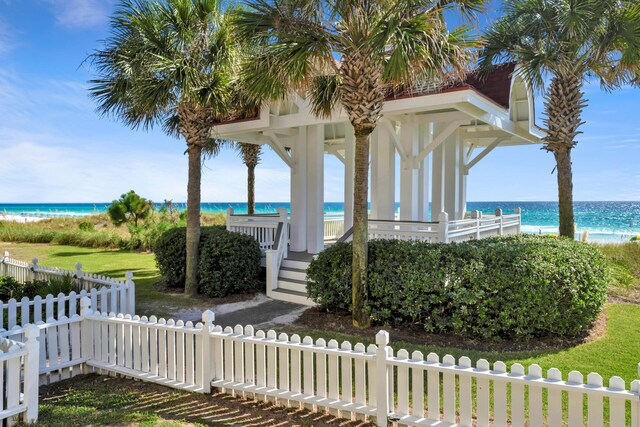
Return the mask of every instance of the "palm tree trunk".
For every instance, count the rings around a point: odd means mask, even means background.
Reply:
[[[367,267],[368,263],[368,181],[369,159],[369,133],[355,135],[355,165],[354,188],[353,227],[353,235],[352,252],[353,256],[352,279],[352,321],[354,326],[363,328],[370,326],[370,318],[366,310],[366,306],[368,295]]]
[[[575,230],[574,221],[573,198],[572,170],[571,155],[571,148],[564,150],[559,150],[554,152],[557,166],[557,177],[559,205],[559,220],[560,226],[559,231],[559,235],[568,237],[574,239]]]
[[[248,214],[253,215],[255,212],[255,166],[251,165],[247,167],[247,196]]]
[[[552,78],[548,93],[545,96],[545,102],[547,135],[544,139],[545,145],[544,149],[553,152],[556,160],[558,189],[559,215],[559,235],[575,239],[575,227],[574,223],[571,151],[576,144],[575,137],[581,133],[578,128],[584,123],[581,119],[581,114],[586,104],[583,95],[581,77],[571,75],[557,75]]]
[[[186,243],[186,271],[185,294],[191,296],[197,295],[199,282],[198,277],[200,230],[201,181],[202,149],[201,145],[197,144],[190,144],[188,147],[188,161],[187,214]]]

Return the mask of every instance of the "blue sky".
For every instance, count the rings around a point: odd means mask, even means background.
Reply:
[[[94,111],[95,106],[87,95],[87,81],[93,76],[90,67],[84,60],[108,33],[108,17],[114,6],[114,0],[0,0],[0,184],[0,203],[19,202],[106,202],[131,189],[156,201],[167,199],[186,201],[186,161],[183,142],[166,136],[159,131],[133,131],[112,120],[100,118]],[[610,94],[602,93],[596,83],[587,86],[588,107],[583,115],[586,122],[578,147],[574,151],[574,192],[576,200],[640,200],[640,90],[628,88]],[[496,149],[475,167],[469,177],[469,201],[506,200],[556,200],[556,189],[553,156],[535,147],[515,147]],[[228,150],[205,164],[203,179],[203,202],[245,201],[245,169],[236,153]],[[289,197],[289,175],[287,167],[267,148],[257,172],[257,201],[287,201]],[[325,201],[343,201],[342,165],[335,159],[326,156]],[[484,23],[496,15],[493,11],[480,22]]]

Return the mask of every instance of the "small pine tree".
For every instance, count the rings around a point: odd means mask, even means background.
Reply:
[[[107,210],[109,216],[111,221],[114,225],[119,226],[126,224],[137,228],[140,221],[145,220],[151,216],[154,210],[154,206],[153,202],[138,195],[133,190],[121,195],[120,199],[114,200]]]

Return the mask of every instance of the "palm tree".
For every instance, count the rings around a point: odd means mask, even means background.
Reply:
[[[547,131],[543,148],[553,153],[557,164],[557,175],[560,225],[558,234],[574,239],[573,193],[571,153],[577,142],[576,137],[583,122],[581,116],[586,104],[583,86],[588,79],[594,78],[599,80],[603,88],[610,89],[632,82],[637,75],[640,50],[640,5],[637,0],[575,0],[569,1],[547,0],[507,0],[504,6],[504,15],[485,33],[486,45],[480,61],[482,68],[489,69],[494,62],[515,61],[519,63],[516,73],[523,77],[533,88],[544,90],[545,79],[551,80],[544,94],[545,124]]]
[[[187,233],[187,252],[185,294],[192,295],[197,294],[200,228],[201,177],[202,149],[210,139],[210,127],[226,113],[227,103],[234,81],[235,68],[237,64],[236,44],[230,31],[229,21],[221,10],[222,0],[124,0],[111,19],[111,34],[104,44],[104,48],[93,53],[91,57],[100,77],[92,81],[91,94],[98,103],[98,110],[101,114],[115,117],[134,129],[141,127],[147,129],[159,124],[166,133],[184,138],[187,145],[188,162]]]
[[[410,84],[417,80],[444,77],[449,70],[460,74],[474,57],[469,48],[475,45],[465,24],[448,32],[443,16],[449,9],[458,8],[467,20],[483,7],[484,0],[275,0],[248,0],[248,8],[238,11],[236,22],[241,38],[257,45],[255,55],[244,68],[242,79],[248,91],[261,100],[278,100],[296,92],[309,99],[314,113],[319,116],[329,116],[338,102],[344,108],[354,129],[356,145],[355,154],[352,296],[352,313],[354,326],[367,327],[370,322],[366,309],[367,293],[367,202],[370,135],[377,126],[386,97],[393,85]]]
[[[255,169],[259,163],[262,149],[262,145],[238,142],[236,147],[247,169],[247,204],[248,214],[253,215],[255,212]]]

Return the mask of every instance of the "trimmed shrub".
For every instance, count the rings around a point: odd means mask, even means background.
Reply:
[[[260,249],[258,243],[250,236],[227,231],[225,226],[202,227],[200,245],[200,277],[199,292],[210,297],[218,297],[255,290],[258,284],[258,278],[260,271]],[[184,288],[186,265],[186,228],[182,227],[169,230],[162,234],[153,247],[158,268],[169,285]]]
[[[199,292],[210,297],[219,297],[239,293],[244,293],[257,290],[259,282],[261,251],[258,243],[253,237],[240,233],[230,232],[225,229],[216,228],[205,240],[201,242],[199,269],[200,273]]]
[[[369,295],[368,310],[376,323],[398,326],[416,326],[435,333],[456,333],[485,338],[493,337],[510,338],[516,337],[571,336],[583,331],[597,317],[606,299],[608,279],[608,266],[601,252],[593,246],[574,241],[529,235],[518,235],[447,244],[430,244],[418,242],[375,240],[369,244]],[[312,262],[308,271],[310,298],[327,310],[351,310],[351,244],[338,244],[324,251]]]

